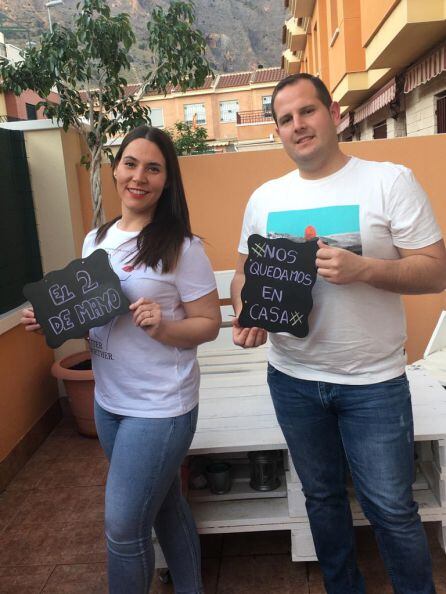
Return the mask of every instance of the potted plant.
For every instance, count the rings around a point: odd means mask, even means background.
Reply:
[[[81,434],[90,437],[97,437],[96,427],[94,421],[94,380],[91,363],[91,356],[89,351],[83,351],[66,357],[53,363],[51,370],[53,376],[63,381],[72,413],[75,419],[78,430]]]

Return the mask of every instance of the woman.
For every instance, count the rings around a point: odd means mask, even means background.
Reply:
[[[182,496],[178,470],[192,440],[197,421],[199,376],[196,354],[196,345],[216,338],[220,323],[220,313],[214,276],[200,241],[192,235],[178,160],[171,139],[159,129],[141,126],[126,135],[114,160],[113,173],[123,215],[88,234],[84,242],[83,258],[99,247],[108,251],[111,264],[121,281],[122,288],[131,302],[129,314],[117,317],[107,325],[90,331],[90,344],[95,382],[95,420],[101,444],[110,463],[105,496],[105,529],[108,552],[109,590],[111,594],[147,594],[154,571],[154,554],[150,531],[154,527],[168,564],[177,593],[197,594],[202,592],[199,542],[190,509]],[[28,331],[39,329],[32,309],[26,309],[22,319]]]

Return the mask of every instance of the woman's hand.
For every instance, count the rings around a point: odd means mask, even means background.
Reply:
[[[157,303],[145,298],[140,298],[129,306],[129,308],[133,313],[133,317],[134,323],[142,328],[153,338],[155,338],[157,333],[158,332],[162,322],[161,306]]]
[[[21,314],[22,312],[22,316],[20,319],[20,323],[25,326],[25,330],[31,332],[36,332],[40,334],[43,334],[40,324],[37,323],[34,312],[33,308],[23,308]]]

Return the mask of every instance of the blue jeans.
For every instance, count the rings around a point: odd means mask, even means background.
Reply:
[[[95,402],[95,420],[100,442],[110,463],[106,486],[105,503],[105,532],[107,541],[109,589],[110,594],[148,594],[154,571],[154,554],[151,533],[154,528],[167,562],[177,594],[202,594],[200,542],[190,509],[182,494],[178,471],[191,443],[195,431],[198,413],[198,406],[189,413],[177,417],[165,418],[141,418],[121,416],[105,411]]]
[[[406,375],[377,384],[361,385],[345,385],[295,379],[268,365],[268,382],[278,420],[286,439],[295,468],[301,480],[316,551],[324,577],[325,586],[329,594],[361,594],[365,592],[364,580],[357,566],[352,519],[346,488],[346,472],[350,470],[356,494],[364,512],[373,527],[379,547],[396,594],[435,594],[429,550],[411,487],[414,476],[413,425],[410,393]]]

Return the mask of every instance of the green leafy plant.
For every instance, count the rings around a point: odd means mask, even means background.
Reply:
[[[206,141],[208,137],[207,131],[205,127],[194,125],[189,122],[176,121],[173,128],[167,130],[167,132],[171,137],[174,143],[178,156],[211,152]]]
[[[105,145],[108,139],[150,120],[150,109],[140,104],[139,100],[149,89],[164,94],[169,84],[184,90],[202,85],[206,76],[212,73],[205,55],[205,38],[195,27],[194,5],[191,1],[173,0],[166,9],[155,7],[147,24],[147,44],[152,56],[144,79],[133,93],[125,76],[130,70],[131,59],[130,52],[136,39],[127,13],[112,14],[106,0],[85,0],[77,4],[77,13],[71,28],[55,25],[52,32],[43,34],[39,46],[23,51],[23,61],[0,65],[0,89],[19,95],[29,88],[44,98],[37,106],[42,107],[45,115],[60,122],[65,130],[72,126],[82,135],[90,153],[81,160],[89,168],[93,210],[93,227],[103,222],[100,170]],[[53,89],[59,94],[60,103],[56,104],[46,99]]]

